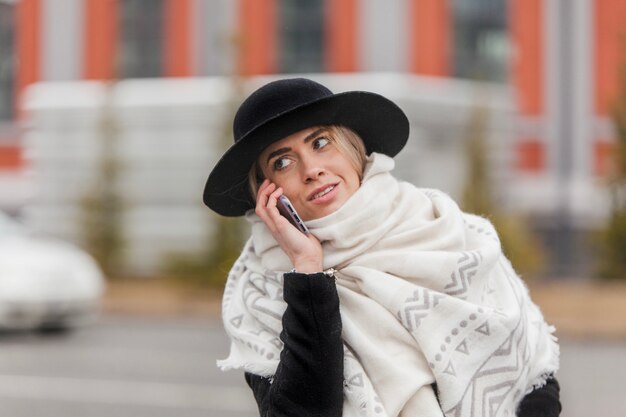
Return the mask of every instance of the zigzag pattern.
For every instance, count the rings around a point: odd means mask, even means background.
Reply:
[[[413,296],[406,299],[401,309],[398,313],[399,318],[404,327],[410,331],[416,330],[419,326],[421,322],[429,313],[431,308],[435,307],[444,296],[443,294],[435,293],[425,288],[414,290]]]
[[[521,385],[528,371],[529,348],[527,344],[527,323],[522,317],[517,326],[475,374],[462,400],[445,412],[445,416],[453,416],[470,415],[478,417],[499,417],[505,415],[509,407],[520,399],[526,387]],[[489,334],[487,322],[475,330],[488,336]],[[521,303],[520,293],[516,293],[517,302]]]
[[[496,367],[484,369],[476,375],[473,384],[477,391],[482,393],[482,416],[497,416],[504,401],[511,391],[516,385],[523,370],[523,362],[520,356],[525,347],[512,344],[513,334],[502,348],[498,350],[487,364]],[[514,356],[515,360],[514,365],[504,366],[497,366],[502,358]],[[507,380],[494,385],[490,376],[496,373],[501,376],[505,373]]]
[[[518,341],[524,340],[513,333],[485,364],[480,371],[475,374],[464,398],[452,408],[445,412],[445,416],[453,416],[468,415],[484,417],[499,417],[506,407],[502,407],[506,403],[510,403],[512,394],[516,401],[521,394],[521,389],[517,386],[522,376],[526,371],[523,358],[525,356],[526,346],[512,343],[514,338]],[[517,387],[517,391],[513,391]]]
[[[482,256],[477,252],[464,252],[458,262],[458,270],[451,274],[451,280],[453,281],[444,287],[446,294],[453,296],[458,296],[462,298],[467,291],[471,283],[471,279],[477,272]]]

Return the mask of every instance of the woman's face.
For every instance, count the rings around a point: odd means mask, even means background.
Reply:
[[[292,202],[300,217],[304,220],[311,220],[326,216],[341,207],[360,186],[359,174],[350,162],[339,150],[330,136],[330,132],[323,127],[314,127],[302,130],[273,143],[263,151],[257,162],[265,177],[278,186],[283,188],[283,192]]]

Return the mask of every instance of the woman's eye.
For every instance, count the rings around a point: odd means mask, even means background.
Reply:
[[[324,147],[329,143],[330,143],[330,139],[326,137],[322,137],[315,139],[315,141],[313,143],[314,149],[320,149]]]
[[[291,162],[288,158],[278,158],[274,163],[273,165],[275,170],[281,170],[287,167]]]

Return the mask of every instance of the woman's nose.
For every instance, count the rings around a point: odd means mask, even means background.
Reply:
[[[312,161],[303,164],[304,168],[304,174],[305,182],[308,183],[312,181],[317,180],[321,176],[325,175],[325,171],[323,167],[319,166],[321,165]]]

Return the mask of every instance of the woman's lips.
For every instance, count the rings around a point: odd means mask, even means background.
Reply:
[[[313,199],[309,201],[314,204],[324,204],[332,200],[336,195],[338,191],[338,185],[340,184],[332,184],[328,186],[333,186],[333,187],[330,191],[320,197],[314,198]],[[327,188],[329,187],[324,187]]]

